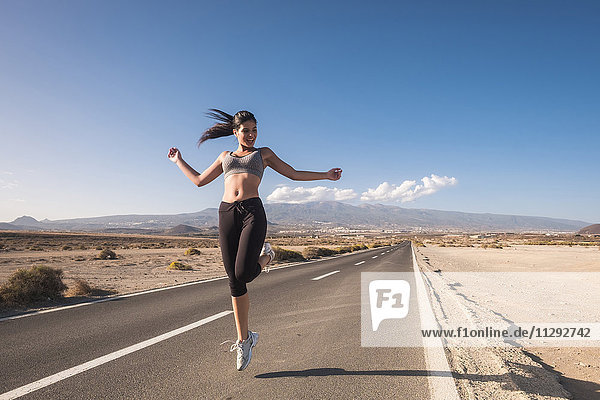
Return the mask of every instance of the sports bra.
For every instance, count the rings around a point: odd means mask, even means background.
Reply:
[[[251,153],[240,157],[234,156],[229,151],[222,161],[222,167],[224,174],[224,179],[233,174],[244,173],[250,173],[255,175],[262,179],[264,170],[262,156],[259,148]]]

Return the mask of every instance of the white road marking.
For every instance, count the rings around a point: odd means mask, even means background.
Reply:
[[[457,389],[444,350],[441,338],[437,337],[423,338],[425,355],[426,367],[427,371],[436,371],[435,375],[429,374],[428,379],[430,384],[431,396],[430,398],[434,400],[459,400]],[[414,251],[411,245],[413,268],[417,293],[417,299],[419,310],[421,329],[437,329],[437,325],[422,275],[417,263]]]
[[[95,359],[31,383],[0,395],[0,400],[14,399],[30,393],[75,375],[124,356],[175,336],[233,313],[234,312],[230,310],[221,312],[193,323],[147,340],[125,348]]]
[[[365,261],[361,261],[361,262],[356,263],[353,265],[361,265],[361,264],[365,263]]]
[[[371,257],[374,259],[378,257],[376,254],[375,256]]]
[[[341,271],[337,270],[332,272],[313,278],[311,279],[313,280],[319,280],[326,277],[334,274],[339,272]]]
[[[381,255],[385,255],[386,252],[382,252],[384,253],[381,253]]]

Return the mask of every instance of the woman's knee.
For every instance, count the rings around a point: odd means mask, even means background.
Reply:
[[[233,297],[238,297],[243,295],[247,293],[247,288],[245,283],[240,281],[233,281],[235,282],[230,281],[230,285],[229,283],[231,295]]]
[[[256,266],[254,269],[246,268],[236,268],[235,272],[235,276],[236,280],[237,280],[244,283],[248,283],[252,281],[260,272],[260,266],[257,261]]]

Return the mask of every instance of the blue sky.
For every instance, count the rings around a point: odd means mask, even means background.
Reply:
[[[203,115],[208,108],[220,108],[232,113],[245,108],[257,115],[259,132],[258,146],[268,146],[297,169],[324,171],[337,166],[344,169],[341,181],[293,182],[268,169],[259,190],[265,201],[303,201],[309,199],[341,199],[351,204],[384,203],[403,207],[557,217],[600,223],[600,188],[598,177],[600,102],[600,2],[533,1],[303,2],[29,1],[4,0],[0,4],[0,221],[10,221],[21,215],[53,219],[122,214],[171,214],[196,211],[219,205],[223,189],[222,176],[208,186],[197,188],[165,157],[171,145],[179,148],[185,160],[201,173],[223,150],[236,148],[235,137],[217,139],[196,147],[197,138],[212,122]]]

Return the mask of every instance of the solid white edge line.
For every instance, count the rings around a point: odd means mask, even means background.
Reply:
[[[361,264],[365,263],[365,261],[361,261],[360,262],[353,264],[357,266],[357,265],[361,265]]]
[[[334,274],[340,272],[340,270],[337,270],[332,272],[313,278],[311,279],[315,281],[316,281]]]
[[[439,337],[423,338],[426,367],[428,371],[436,371],[435,376],[428,373],[428,380],[430,385],[431,395],[430,399],[439,400],[460,400],[445,352],[442,341]],[[411,242],[412,261],[418,300],[421,329],[436,329],[439,327],[435,319],[422,275],[417,263],[413,247]]]
[[[30,393],[65,379],[101,365],[165,340],[233,313],[234,312],[230,310],[221,312],[193,323],[136,344],[95,359],[52,375],[29,384],[20,387],[0,395],[0,400],[14,399]]]

